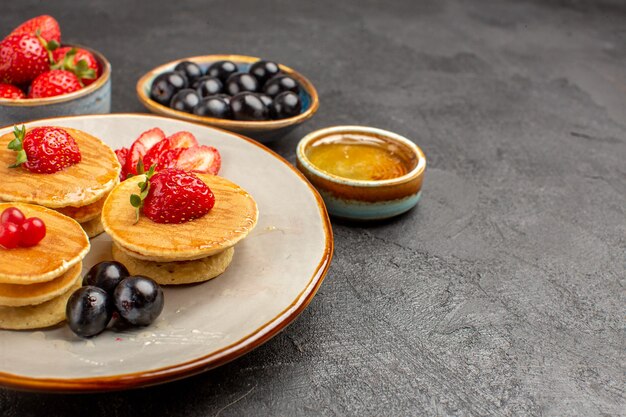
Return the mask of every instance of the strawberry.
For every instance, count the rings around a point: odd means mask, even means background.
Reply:
[[[212,209],[215,203],[215,198],[211,190],[202,180],[192,173],[174,169],[165,169],[155,174],[152,166],[150,170],[146,175],[146,180],[139,183],[140,193],[131,195],[131,203],[137,210],[137,220],[139,215],[139,211],[142,207],[144,215],[156,223],[182,223],[202,217]]]
[[[17,152],[16,164],[11,165],[11,169],[21,165],[30,172],[39,173],[55,173],[69,166],[76,164],[81,161],[81,155],[77,144],[72,136],[66,131],[60,128],[48,126],[33,128],[27,132],[24,125],[21,129],[15,126],[14,131],[15,138],[9,143],[8,148]]]
[[[135,141],[130,148],[125,169],[127,174],[136,175],[138,162],[143,159],[146,154],[152,147],[165,138],[164,132],[158,128],[154,128],[142,133]]]
[[[24,92],[19,88],[13,85],[4,83],[0,83],[0,98],[14,99],[18,99],[25,98]]]
[[[194,135],[189,132],[185,131],[181,131],[175,133],[168,137],[170,144],[170,148],[188,148],[199,145],[198,144],[197,140]]]
[[[58,22],[52,17],[48,15],[42,15],[26,21],[13,30],[9,35],[9,36],[17,34],[28,34],[33,35],[40,34],[41,37],[47,41],[53,40],[60,44],[61,40],[61,31]]]
[[[181,131],[174,134],[162,140],[152,147],[145,155],[143,160],[144,166],[149,167],[156,163],[158,163],[157,170],[167,167],[173,167],[172,162],[180,155],[181,151],[171,152],[169,150],[186,148],[198,145],[196,138],[189,132]],[[167,152],[168,156],[163,159],[163,155]],[[163,163],[159,163],[160,160]]]
[[[120,178],[120,182],[126,179],[126,174],[125,167],[129,151],[129,149],[124,147],[121,148],[114,151],[121,166]]]
[[[185,149],[179,156],[175,168],[188,171],[217,175],[221,166],[221,157],[219,152],[216,148],[209,146],[204,145],[200,146],[196,146]]]
[[[187,148],[175,148],[173,149],[169,149],[162,153],[159,158],[157,162],[157,170],[160,170],[168,168],[175,168],[179,158],[182,153]]]
[[[100,67],[96,59],[91,52],[81,48],[69,47],[61,47],[52,51],[52,62],[51,69],[62,69],[70,71],[76,74],[79,78],[82,84],[86,86],[94,82],[100,74]]]
[[[29,95],[30,98],[39,98],[56,96],[73,92],[82,88],[82,87],[78,78],[73,72],[62,70],[52,70],[40,74],[32,83]]]
[[[38,76],[43,73],[49,70],[50,60],[46,46],[39,38],[34,35],[23,33],[8,36],[0,42],[0,82],[4,82],[14,84],[28,84]]]

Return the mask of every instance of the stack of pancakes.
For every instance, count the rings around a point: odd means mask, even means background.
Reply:
[[[26,217],[39,217],[46,224],[46,235],[36,246],[25,248],[1,249],[0,276],[0,329],[33,329],[51,326],[62,322],[65,318],[65,309],[68,298],[82,283],[81,277],[82,261],[90,249],[89,239],[84,231],[76,221],[55,211],[41,206],[19,203],[0,203],[0,212],[9,207],[16,207],[22,211]]]
[[[32,173],[23,167],[9,168],[15,161],[16,153],[6,148],[8,144],[14,137],[12,132],[0,137],[0,201],[32,203],[54,209],[76,220],[83,228],[89,237],[94,237],[103,232],[100,216],[104,202],[109,192],[119,181],[120,165],[114,152],[100,140],[82,131],[63,127],[75,140],[81,153],[81,161],[56,173],[48,174]]]
[[[136,224],[135,209],[129,203],[130,195],[138,192],[138,182],[145,180],[144,176],[132,177],[115,187],[105,202],[102,213],[102,222],[105,230],[113,240],[112,254],[115,260],[125,265],[131,274],[149,276],[162,285],[186,284],[206,281],[219,275],[226,270],[233,257],[235,244],[247,236],[257,223],[258,213],[256,202],[246,191],[237,185],[221,177],[207,174],[195,174],[209,186],[215,196],[215,205],[204,217],[180,224],[166,224],[156,223],[142,215]]]

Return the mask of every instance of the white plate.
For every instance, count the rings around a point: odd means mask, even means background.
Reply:
[[[332,255],[332,230],[321,198],[300,173],[280,157],[258,143],[228,132],[177,120],[147,115],[121,114],[111,115],[66,117],[29,122],[26,126],[49,125],[65,126],[82,130],[100,138],[113,148],[129,145],[142,131],[159,126],[167,135],[184,129],[192,132],[201,143],[216,147],[223,157],[220,174],[245,188],[256,199],[259,209],[259,222],[251,234],[236,246],[233,262],[223,275],[203,284],[165,289],[165,305],[163,313],[151,326],[121,333],[108,330],[92,339],[82,339],[74,335],[66,325],[42,331],[0,331],[0,385],[30,389],[58,391],[90,391],[122,389],[160,383],[191,375],[223,364],[264,343],[295,319],[311,300],[326,274]],[[92,240],[92,249],[84,262],[84,272],[97,262],[110,259],[110,238],[104,234]],[[0,135],[7,133],[12,127],[0,129]]]

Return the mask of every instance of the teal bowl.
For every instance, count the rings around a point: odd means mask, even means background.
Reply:
[[[299,143],[297,149],[297,167],[317,189],[325,202],[328,211],[333,217],[361,221],[369,221],[387,219],[408,211],[418,203],[422,194],[422,187],[426,165],[426,158],[422,150],[409,139],[389,131],[370,127],[358,126],[337,126],[314,131],[303,138]],[[393,178],[374,180],[357,180],[335,175],[322,169],[311,162],[308,156],[310,149],[321,141],[339,135],[352,138],[354,137],[367,138],[384,144],[392,149],[395,155],[402,160],[407,169],[404,174]]]

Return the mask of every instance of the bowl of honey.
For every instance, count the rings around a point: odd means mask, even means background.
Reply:
[[[328,211],[334,217],[352,220],[379,220],[389,218],[403,213],[414,207],[420,199],[426,163],[426,158],[422,150],[409,139],[389,131],[365,126],[336,126],[315,131],[304,137],[299,143],[297,149],[297,167],[317,189],[324,200]]]

